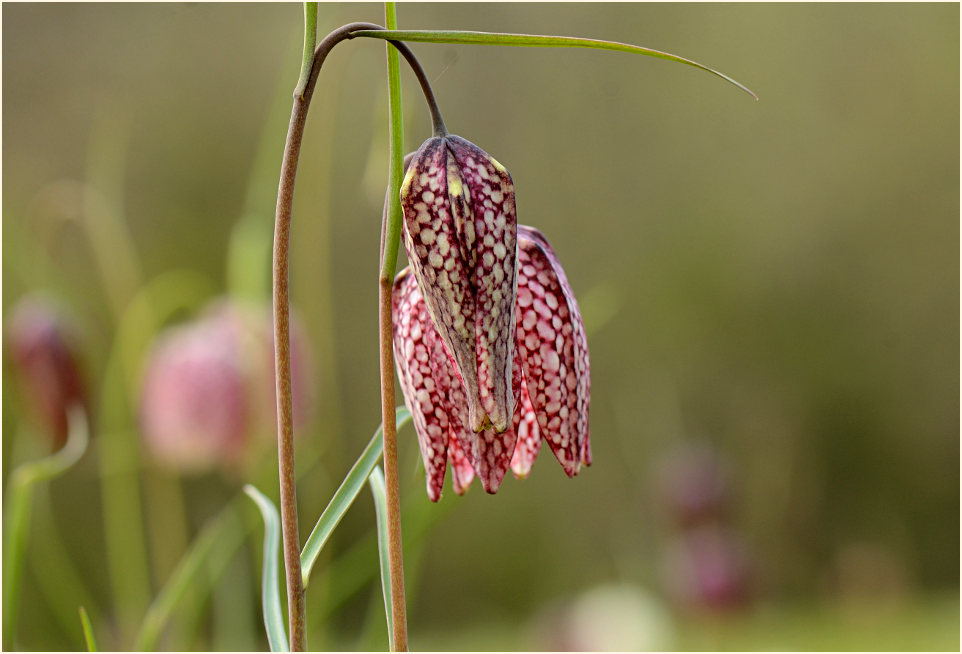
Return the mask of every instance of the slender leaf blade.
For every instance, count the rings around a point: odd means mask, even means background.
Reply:
[[[697,62],[672,54],[640,46],[605,40],[574,37],[469,31],[411,30],[359,30],[352,33],[351,37],[365,37],[399,41],[441,43],[468,45],[489,45],[535,47],[571,47],[610,50],[654,57],[688,65],[712,74],[734,85],[758,100],[757,95],[749,89],[729,76]]]
[[[301,559],[303,586],[307,587],[312,568],[329,537],[354,501],[380,458],[383,450],[383,427],[379,426],[373,437],[344,479],[320,517],[302,549]],[[397,407],[396,425],[399,430],[411,417],[406,407]]]
[[[262,579],[262,604],[264,620],[271,652],[289,652],[284,616],[281,608],[280,595],[278,583],[279,579],[280,517],[277,509],[272,501],[248,483],[244,488],[245,493],[256,503],[262,515],[265,527]]]
[[[89,425],[84,408],[80,404],[70,407],[68,414],[68,440],[60,450],[40,460],[24,463],[11,473],[6,496],[4,533],[2,602],[4,607],[2,625],[4,650],[12,648],[16,631],[19,603],[19,593],[27,544],[33,495],[36,484],[52,480],[70,469],[83,456],[89,441]]]
[[[376,515],[378,548],[381,578],[390,651],[395,651],[394,643],[393,614],[391,599],[391,583],[389,560],[389,540],[387,520],[387,504],[384,478],[379,466],[375,466],[368,480],[374,500]]]
[[[86,611],[82,605],[79,609],[79,614],[86,646],[88,652],[97,652],[98,650],[89,618]]]

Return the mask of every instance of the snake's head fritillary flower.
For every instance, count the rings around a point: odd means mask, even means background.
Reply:
[[[518,226],[518,287],[516,303],[518,322],[513,336],[512,395],[518,398],[508,428],[501,433],[489,428],[477,433],[468,428],[469,403],[466,383],[459,375],[452,356],[435,327],[410,268],[400,272],[393,290],[394,341],[395,357],[405,401],[412,414],[427,474],[428,495],[434,501],[439,500],[448,462],[452,463],[455,490],[461,495],[476,473],[487,493],[496,493],[509,466],[519,479],[528,475],[544,438],[569,477],[578,474],[582,464],[591,464],[588,421],[590,383],[587,343],[580,312],[557,258],[543,235],[533,228]]]
[[[43,424],[51,435],[55,450],[63,445],[68,436],[68,411],[73,404],[85,404],[85,390],[79,360],[76,334],[68,317],[58,306],[44,298],[32,296],[20,301],[9,313],[7,334],[9,350],[27,402],[39,421]]]
[[[510,429],[516,400],[512,389],[513,335],[515,327],[515,295],[517,276],[517,225],[513,182],[505,168],[477,146],[455,135],[428,138],[413,156],[400,191],[404,222],[404,244],[425,305],[445,347],[450,353],[466,392],[467,410],[466,428],[475,433],[491,429],[500,434]]]
[[[458,375],[454,362],[432,321],[411,269],[407,268],[400,273],[395,282],[392,297],[395,359],[405,402],[411,412],[426,472],[427,492],[432,501],[440,500],[447,464],[451,463],[455,492],[464,493],[477,473],[486,491],[493,493],[498,489],[508,467],[516,439],[514,429],[510,427],[500,434],[489,428],[476,433],[468,429],[468,403],[464,383]]]

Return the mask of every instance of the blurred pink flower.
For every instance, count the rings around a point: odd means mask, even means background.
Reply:
[[[270,315],[266,308],[221,300],[213,302],[199,319],[185,325],[169,328],[159,336],[149,356],[141,396],[140,421],[144,439],[149,451],[163,465],[184,473],[200,473],[219,466],[231,468],[255,459],[262,446],[273,443],[276,432],[276,408],[274,400],[273,343]],[[309,414],[311,397],[311,368],[302,329],[296,319],[292,321],[292,357],[295,427],[303,426]]]

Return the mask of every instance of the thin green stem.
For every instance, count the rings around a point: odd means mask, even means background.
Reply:
[[[390,640],[392,651],[407,651],[407,629],[397,452],[397,433],[395,411],[395,368],[393,354],[392,290],[400,239],[401,213],[399,195],[403,172],[403,123],[398,53],[388,48],[389,126],[390,138],[388,204],[382,228],[382,258],[379,279],[379,338],[382,423],[384,430],[384,461],[386,496],[387,544],[389,559],[389,582],[392,636]],[[390,2],[385,5],[386,22],[389,29],[397,27],[396,5]]]
[[[3,616],[3,649],[8,650],[14,647],[19,603],[19,592],[30,521],[30,511],[35,484],[58,476],[75,464],[86,450],[89,438],[87,416],[82,406],[77,405],[70,408],[68,440],[60,450],[41,460],[23,464],[11,473],[5,513],[6,522],[4,532],[5,539],[3,551],[3,581],[2,598],[4,607]]]
[[[758,100],[754,92],[735,80],[720,72],[691,60],[668,53],[635,45],[603,40],[571,37],[466,31],[399,30],[358,30],[351,37],[365,37],[396,41],[441,43],[470,45],[489,45],[535,47],[571,47],[609,50],[650,56],[688,65],[710,73],[734,85]]]
[[[295,96],[303,99],[310,77],[313,64],[316,39],[317,23],[317,2],[304,2],[305,31],[304,38],[304,43],[300,76],[295,91]]]

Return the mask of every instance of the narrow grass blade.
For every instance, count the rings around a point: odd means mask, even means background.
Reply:
[[[688,65],[710,73],[734,85],[758,100],[757,96],[742,84],[720,72],[694,61],[668,53],[640,46],[604,40],[573,37],[468,31],[400,30],[359,30],[352,33],[351,37],[365,37],[408,42],[424,42],[469,45],[489,45],[535,47],[573,47],[609,50],[650,56]]]
[[[284,616],[281,607],[279,587],[279,566],[278,561],[280,546],[280,517],[277,509],[273,502],[250,484],[244,486],[245,493],[256,503],[262,515],[265,526],[262,586],[262,603],[264,620],[271,652],[289,652]]]
[[[389,563],[388,543],[387,508],[385,485],[383,474],[377,465],[372,472],[368,480],[374,500],[376,512],[378,550],[379,556],[381,578],[390,651],[395,651],[393,636],[393,615],[391,601],[391,581]]]
[[[79,609],[80,620],[87,649],[88,652],[97,652],[98,650],[89,618],[86,611],[82,605]]]
[[[207,578],[216,578],[219,571],[213,571],[208,575],[200,574],[202,565],[206,560],[219,560],[225,565],[242,542],[244,533],[237,515],[237,502],[232,500],[216,518],[209,522],[194,540],[161,590],[151,604],[143,621],[133,649],[137,651],[150,651],[154,649],[175,608],[179,606],[192,584],[199,585]]]
[[[316,523],[302,550],[301,557],[302,575],[304,587],[308,586],[311,570],[319,554],[333,531],[355,499],[380,458],[383,450],[383,428],[379,426],[373,437],[345,478]],[[404,407],[397,407],[396,424],[399,430],[410,418],[410,412]]]
[[[69,426],[67,442],[60,450],[41,460],[23,464],[11,473],[10,477],[5,514],[6,522],[4,530],[2,603],[4,608],[2,624],[4,649],[12,648],[16,631],[19,601],[19,588],[22,576],[30,517],[30,511],[35,484],[50,480],[62,474],[75,464],[86,451],[89,439],[87,415],[79,405],[71,408],[68,417]]]

